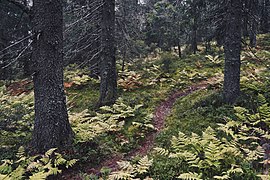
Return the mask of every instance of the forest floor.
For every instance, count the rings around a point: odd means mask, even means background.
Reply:
[[[245,47],[241,55],[242,66],[241,71],[241,98],[232,106],[224,104],[222,100],[222,88],[224,57],[221,49],[213,44],[211,52],[205,52],[203,46],[199,45],[199,51],[196,55],[187,53],[181,59],[176,56],[175,52],[162,52],[156,55],[152,54],[145,58],[136,60],[132,63],[127,64],[125,71],[119,71],[118,91],[120,99],[113,106],[97,108],[96,104],[98,100],[99,88],[99,81],[89,77],[89,71],[85,69],[77,69],[72,66],[65,68],[65,85],[68,103],[70,122],[75,133],[74,148],[61,153],[67,159],[77,159],[75,166],[67,169],[63,168],[63,173],[57,175],[53,179],[72,179],[93,180],[108,177],[110,173],[119,171],[118,162],[124,161],[132,164],[136,163],[143,157],[148,157],[152,165],[150,171],[137,177],[143,179],[149,176],[155,179],[174,179],[182,173],[192,171],[193,167],[176,160],[165,157],[155,155],[153,149],[157,148],[163,148],[169,151],[173,149],[171,141],[180,132],[193,136],[195,132],[199,138],[209,126],[217,132],[219,124],[225,123],[230,119],[238,119],[233,106],[240,106],[247,109],[251,114],[257,112],[259,101],[258,95],[265,97],[267,103],[270,103],[269,77],[270,47],[270,35],[259,35],[258,40],[258,48],[251,50]],[[15,163],[20,162],[14,160],[20,146],[25,146],[27,151],[31,136],[34,116],[33,83],[29,78],[12,82],[0,82],[0,159],[11,159]],[[201,173],[208,177],[208,171],[214,172],[212,177],[224,173],[219,166],[220,170],[202,168]],[[0,173],[12,172],[12,167],[18,166],[13,164],[2,170],[0,165]],[[130,176],[135,172],[129,172],[129,166],[123,173]],[[27,166],[24,165],[28,174]]]
[[[148,133],[143,141],[138,145],[139,147],[128,152],[124,154],[114,154],[102,161],[99,166],[95,168],[91,167],[84,166],[84,171],[88,174],[94,174],[98,176],[101,174],[101,168],[109,168],[113,172],[119,170],[118,162],[126,160],[130,160],[137,156],[142,157],[147,155],[151,151],[154,146],[156,137],[164,128],[166,118],[170,115],[174,104],[179,97],[184,97],[193,93],[196,91],[206,89],[210,84],[214,84],[219,81],[220,77],[213,77],[206,80],[204,80],[192,85],[187,88],[183,90],[176,90],[167,96],[169,97],[164,100],[156,107],[152,121],[153,125],[154,125],[155,131]],[[70,171],[68,170],[62,174],[60,179],[65,179],[82,180],[82,177],[78,174],[78,171]]]

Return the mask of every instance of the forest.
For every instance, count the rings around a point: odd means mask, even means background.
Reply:
[[[190,180],[270,180],[270,158],[270,0],[0,0],[0,180],[59,180],[173,180],[177,179]]]

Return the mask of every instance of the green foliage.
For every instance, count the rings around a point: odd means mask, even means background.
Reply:
[[[201,177],[203,175],[200,175],[196,173],[188,172],[190,173],[184,173],[178,176],[179,179],[190,180],[202,180]]]
[[[227,123],[219,123],[216,129],[209,127],[200,135],[195,133],[187,134],[180,132],[179,131],[178,136],[173,136],[169,145],[171,148],[155,148],[156,155],[155,155],[152,173],[158,169],[156,168],[162,169],[162,167],[154,167],[159,165],[156,161],[162,161],[164,169],[166,169],[165,159],[172,159],[168,161],[175,174],[170,178],[191,179],[238,179],[242,178],[247,179],[256,179],[256,176],[262,167],[260,164],[263,159],[265,153],[260,143],[262,139],[269,140],[270,137],[268,132],[270,127],[269,120],[270,108],[265,97],[263,95],[259,94],[257,98],[258,107],[255,112],[251,113],[248,109],[241,107],[235,107],[234,109],[235,113],[234,118],[224,118]],[[268,164],[268,161],[264,161],[264,164]],[[157,172],[161,174],[162,170]]]
[[[170,52],[165,53],[161,54],[160,60],[162,65],[162,70],[167,73],[172,73],[174,71],[173,66],[173,65],[175,61],[179,61],[181,60]]]
[[[71,83],[77,86],[83,86],[89,83],[90,82],[94,83],[94,84],[98,83],[98,80],[95,79],[90,77],[89,75],[90,73],[87,68],[83,69],[79,69],[74,66],[76,65],[71,65],[67,67],[66,68],[64,72],[65,81],[69,83]]]
[[[164,83],[168,83],[176,81],[170,77],[172,76],[168,73],[166,73],[162,70],[162,66],[160,65],[155,65],[153,64],[152,66],[148,68],[144,68],[144,73],[145,71],[144,77],[148,79],[146,83],[150,86],[155,86],[160,85],[161,87]]]
[[[221,65],[222,61],[223,62],[219,57],[219,55],[214,56],[210,55],[206,55],[205,58],[209,60],[213,65]]]
[[[156,130],[153,124],[152,125],[152,121],[153,115],[151,114],[144,117],[142,121],[134,121],[130,124],[132,125],[130,127],[129,125],[128,132],[130,136],[136,136],[134,137],[140,139],[144,138],[149,131]]]
[[[241,146],[234,141],[229,141],[224,138],[220,138],[216,135],[219,134],[212,128],[208,127],[200,137],[198,134],[192,133],[190,137],[181,132],[180,131],[178,136],[174,136],[171,141],[171,150],[162,149],[157,147],[156,152],[163,156],[165,156],[168,158],[177,159],[181,165],[187,172],[179,174],[178,178],[183,179],[226,179],[236,177],[241,177],[245,171],[241,167],[243,162],[248,162],[249,159],[245,158],[245,155],[238,146]],[[257,159],[262,157],[258,155]]]
[[[0,110],[1,108],[0,115],[0,159],[7,158],[12,158],[14,152],[18,147],[18,146],[26,144],[30,139],[31,135],[30,132],[32,131],[34,116],[34,108],[33,93],[27,94],[23,94],[16,96],[9,95],[4,86],[0,90]]]
[[[240,121],[240,122],[245,123],[246,123],[246,125],[254,127],[260,127],[266,130],[269,130],[270,124],[270,108],[268,103],[267,102],[265,97],[261,94],[259,94],[257,98],[258,107],[256,113],[250,114],[248,110],[242,107],[235,107],[236,115]]]
[[[152,166],[153,160],[149,160],[147,156],[145,156],[136,163],[134,164],[129,163],[131,162],[125,161],[118,162],[118,165],[120,170],[111,173],[108,178],[110,179],[119,180],[128,180],[137,179],[139,175],[140,176],[146,174],[151,166]],[[143,180],[144,179],[149,179],[149,178],[144,176]]]
[[[141,81],[141,75],[135,72],[136,71],[132,71],[124,70],[126,71],[122,71],[119,75],[120,79],[118,81],[118,86],[122,87],[124,91],[130,91],[141,87],[143,83]]]
[[[66,160],[61,154],[56,152],[56,148],[48,150],[44,155],[28,156],[27,156],[23,147],[20,147],[16,156],[16,160],[5,160],[1,161],[3,162],[0,166],[0,178],[3,179],[11,180],[16,179],[23,179],[21,180],[27,179],[34,180],[45,179],[50,176],[52,175],[56,175],[62,172],[61,168],[64,167],[68,168],[74,166],[74,164],[78,161],[74,159],[70,160]]]
[[[92,117],[89,115],[88,110],[85,110],[80,113],[71,113],[70,116],[70,120],[72,124],[74,132],[75,132],[76,136],[76,141],[80,142],[84,142],[89,141],[102,134],[109,132],[116,132],[122,130],[123,126],[125,125],[125,121],[130,117],[131,117],[135,116],[135,112],[143,105],[136,105],[132,107],[124,103],[122,98],[119,98],[114,105],[110,106],[106,106],[100,107],[100,112],[96,112],[96,116]]]
[[[195,70],[187,69],[182,70],[181,72],[179,72],[181,80],[196,82],[197,81],[205,80],[207,79],[206,74],[207,73],[201,73]]]

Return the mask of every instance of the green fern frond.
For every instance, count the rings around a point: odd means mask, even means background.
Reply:
[[[56,166],[63,165],[67,163],[67,160],[63,158],[61,154],[56,157],[54,162]]]
[[[243,169],[241,168],[237,165],[232,165],[231,169],[229,169],[226,173],[227,175],[242,174],[244,173]]]
[[[22,166],[19,165],[14,171],[11,171],[13,172],[9,175],[11,179],[17,179],[15,180],[19,179],[23,179],[24,178],[25,170]]]
[[[78,160],[77,159],[73,159],[71,160],[66,162],[66,168],[68,168],[74,166]]]
[[[202,175],[201,174],[193,173],[194,172],[190,172],[188,173],[184,173],[179,175],[178,177],[179,179],[188,180],[203,180],[201,179]]]
[[[46,180],[46,178],[47,178],[49,174],[43,171],[43,172],[34,173],[33,175],[28,178],[31,180]]]
[[[11,177],[10,177],[7,175],[5,175],[0,173],[0,179],[3,180],[12,180]]]
[[[23,146],[20,146],[17,153],[16,152],[16,157],[19,158],[25,157],[25,150]]]
[[[227,180],[231,178],[227,175],[222,175],[224,176],[214,176],[214,179],[225,180]]]
[[[138,174],[140,174],[147,173],[149,169],[152,165],[153,164],[153,160],[151,159],[150,161],[146,155],[145,157],[144,157],[138,161],[138,164],[137,164],[135,169]]]
[[[261,106],[267,103],[266,98],[265,99],[264,95],[260,94],[258,94],[257,99],[258,105]]]
[[[270,179],[270,175],[258,175],[256,176],[261,178],[261,180],[269,180]]]
[[[13,161],[9,160],[2,160],[3,164],[0,165],[0,173],[7,174],[11,173],[12,171],[12,166],[11,166],[13,163]]]
[[[118,180],[130,180],[134,177],[135,171],[134,167],[132,166],[130,162],[126,161],[121,161],[116,163],[118,164],[118,165],[120,169],[119,171],[113,172],[109,175],[109,179]]]
[[[45,151],[45,156],[49,157],[53,155],[53,152],[54,154],[57,149],[58,148],[56,148],[51,148],[53,149],[49,149],[46,153]]]
[[[154,147],[154,151],[158,154],[164,156],[168,156],[170,154],[169,151],[163,148],[156,147],[155,149]]]

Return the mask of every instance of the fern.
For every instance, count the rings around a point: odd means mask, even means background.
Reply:
[[[124,71],[119,74],[120,78],[118,81],[118,86],[122,87],[124,91],[130,91],[136,89],[137,89],[143,85],[143,83],[141,81],[141,75],[137,73],[134,71],[128,71],[126,70]]]
[[[218,55],[214,56],[210,55],[206,55],[205,58],[209,60],[211,60],[209,61],[215,65],[220,65],[222,62],[222,60],[218,58],[220,57]]]
[[[163,156],[168,156],[170,152],[167,150],[163,148],[156,147],[155,149],[154,147],[155,152],[160,155]]]
[[[86,85],[91,82],[95,84],[99,83],[97,82],[99,81],[90,77],[89,76],[90,73],[88,69],[87,68],[83,69],[78,69],[74,66],[76,65],[71,65],[67,67],[66,67],[64,71],[64,74],[65,82],[68,82],[64,84],[67,85],[64,87],[70,87],[74,85],[77,87]]]
[[[195,173],[190,172],[188,173],[184,173],[178,176],[179,179],[188,180],[202,180],[202,175]]]
[[[126,119],[135,116],[135,114],[138,110],[140,108],[143,106],[142,104],[132,107],[124,103],[123,99],[119,98],[113,106],[106,106],[100,107],[100,113],[96,113],[96,116],[92,117],[90,115],[87,110],[85,110],[80,113],[74,113],[70,114],[70,120],[72,123],[73,129],[76,135],[76,140],[79,142],[84,142],[89,141],[105,133],[110,132],[118,132],[124,127]]]
[[[48,178],[48,173],[47,173],[43,171],[41,172],[36,173],[29,177],[30,180],[46,180],[47,176]]]
[[[224,176],[214,176],[214,179],[227,180],[231,178],[227,175],[222,175]]]
[[[202,179],[206,178],[217,179],[230,179],[230,177],[239,176],[245,173],[241,167],[242,161],[247,162],[260,159],[262,157],[260,151],[259,144],[256,142],[258,138],[254,136],[250,136],[249,134],[238,134],[233,130],[237,127],[246,131],[244,126],[242,126],[235,122],[230,122],[227,124],[220,124],[219,130],[226,133],[224,134],[233,138],[233,141],[229,141],[225,138],[218,136],[219,132],[209,127],[204,131],[201,136],[197,134],[193,133],[189,136],[188,136],[181,132],[176,136],[172,137],[171,142],[171,150],[160,148],[155,148],[155,150],[159,155],[174,159],[183,164],[188,173],[183,173],[177,178],[188,179],[197,178]],[[244,145],[243,147],[240,143],[243,141],[248,141],[250,144],[250,146]]]
[[[147,156],[146,156],[142,158],[137,162],[138,163],[132,164],[128,161],[124,161],[118,162],[118,165],[120,170],[115,172],[110,173],[109,178],[109,179],[122,180],[122,179],[127,180],[136,180],[138,175],[142,175],[147,173],[150,167],[152,166],[153,160],[149,160]],[[148,177],[147,177],[144,179],[152,179]]]
[[[133,178],[134,176],[135,171],[133,166],[129,163],[131,162],[125,161],[120,161],[122,162],[117,162],[120,169],[119,171],[113,172],[109,175],[109,179],[122,180],[122,179],[127,180],[129,180]]]
[[[135,167],[137,173],[140,174],[147,173],[150,167],[151,165],[152,167],[153,161],[154,160],[149,160],[147,156],[144,157],[137,162],[139,163],[135,165],[136,169]]]
[[[41,179],[45,179],[49,176],[51,175],[55,175],[60,173],[63,171],[58,167],[62,166],[66,166],[66,168],[68,168],[72,166],[76,163],[77,160],[73,159],[74,160],[67,160],[63,158],[61,154],[56,152],[57,149],[55,148],[48,150],[44,155],[34,156],[27,156],[25,152],[23,147],[20,147],[17,154],[17,158],[20,159],[15,161],[7,160],[2,161],[4,162],[0,167],[0,177],[2,177],[6,179],[34,179],[36,180]]]

